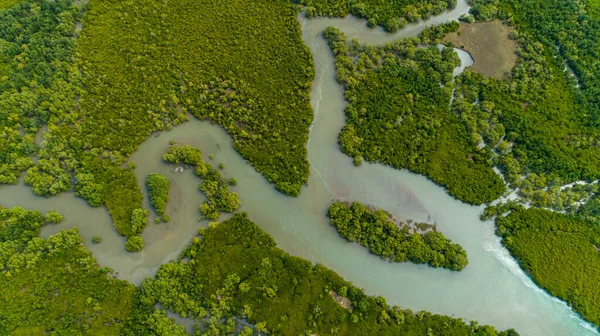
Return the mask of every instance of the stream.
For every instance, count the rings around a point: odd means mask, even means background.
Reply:
[[[308,144],[308,157],[312,167],[309,181],[298,198],[287,197],[278,192],[233,149],[231,139],[223,129],[206,121],[192,120],[146,140],[130,158],[137,163],[136,176],[145,196],[144,207],[150,209],[144,179],[148,173],[162,173],[172,181],[170,197],[166,212],[171,218],[169,223],[154,224],[152,212],[143,235],[146,245],[141,253],[127,253],[124,249],[125,239],[116,233],[105,208],[93,208],[72,193],[64,193],[48,199],[34,195],[29,187],[22,184],[0,186],[0,204],[7,207],[16,205],[45,212],[54,208],[65,215],[63,223],[45,226],[41,236],[46,237],[66,228],[78,227],[85,244],[102,266],[109,266],[117,272],[119,278],[138,284],[146,277],[153,276],[160,265],[176,258],[200,227],[207,225],[207,221],[198,222],[199,206],[205,199],[197,188],[199,181],[190,169],[174,173],[174,166],[163,163],[161,157],[172,140],[201,148],[206,159],[215,166],[222,162],[225,166],[222,175],[227,178],[235,176],[239,184],[231,189],[239,193],[243,211],[275,239],[279,247],[290,253],[327,266],[371,295],[381,295],[392,305],[444,314],[492,325],[499,329],[514,328],[523,336],[598,335],[593,327],[582,320],[561,301],[552,297],[536,286],[511,257],[495,235],[493,223],[478,220],[483,207],[470,206],[454,199],[441,188],[422,176],[405,171],[370,163],[355,168],[351,158],[338,151],[337,136],[343,124],[345,103],[340,85],[336,82],[332,54],[321,34],[326,27],[332,25],[361,42],[380,43],[418,34],[426,25],[457,18],[469,10],[465,0],[459,0],[457,7],[425,22],[410,24],[396,34],[388,34],[379,29],[367,29],[365,21],[350,17],[343,19],[300,19],[303,29],[303,38],[313,54],[316,74],[311,93],[314,118]],[[408,263],[393,264],[369,253],[366,248],[344,241],[328,223],[325,212],[333,200],[358,201],[387,210],[396,217],[436,223],[439,231],[466,249],[470,263],[461,273]],[[467,53],[458,51],[463,63],[456,73],[473,62]],[[91,238],[97,235],[103,238],[102,244],[92,244]],[[214,161],[207,157],[214,154]]]

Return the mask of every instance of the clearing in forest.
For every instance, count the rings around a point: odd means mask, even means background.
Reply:
[[[451,42],[457,47],[467,51],[472,57],[475,63],[469,69],[485,76],[499,79],[503,77],[505,72],[509,72],[516,64],[517,56],[516,51],[518,46],[516,41],[509,38],[509,34],[513,28],[503,24],[500,20],[496,20],[488,22],[479,22],[470,24],[466,23],[460,23],[459,31],[448,34],[444,39],[444,42]]]

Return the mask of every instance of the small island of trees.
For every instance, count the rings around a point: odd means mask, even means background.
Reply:
[[[457,271],[461,270],[467,266],[468,262],[466,251],[458,244],[453,243],[435,230],[419,234],[407,224],[399,224],[391,220],[389,214],[382,210],[373,210],[362,204],[357,202],[350,204],[335,201],[329,208],[327,214],[330,220],[330,224],[335,227],[341,237],[351,242],[356,242],[368,248],[371,253],[393,262],[404,262],[408,261],[419,264],[425,263],[433,267],[441,267]]]
[[[145,182],[148,189],[148,193],[150,200],[151,205],[154,207],[156,214],[162,218],[166,223],[167,216],[165,216],[165,210],[168,200],[169,191],[171,182],[168,178],[161,174],[157,173],[147,175]]]

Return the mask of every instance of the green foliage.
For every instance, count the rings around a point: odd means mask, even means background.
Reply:
[[[231,186],[237,186],[238,182],[236,181],[238,180],[233,177],[228,180],[228,184]]]
[[[180,24],[174,25],[173,34],[178,46],[174,53],[181,56],[181,66],[187,93],[185,99],[190,99],[189,111],[199,118],[210,118],[225,128],[233,138],[235,149],[283,193],[294,196],[298,195],[309,174],[306,145],[312,117],[309,92],[314,76],[310,52],[301,39],[301,30],[297,18],[297,11],[290,1],[280,0],[256,0],[250,1],[231,0],[215,3],[191,1],[173,1],[167,5],[166,10],[177,14]]]
[[[299,4],[306,6],[306,15],[310,17],[317,16],[344,17],[351,14],[357,17],[368,19],[368,27],[382,26],[387,32],[394,32],[405,26],[407,22],[414,22],[423,19],[427,19],[434,15],[440,14],[447,9],[456,7],[456,0],[428,0],[424,1],[412,0],[385,1],[383,0],[344,0],[340,1],[332,0],[297,0]]]
[[[470,12],[474,18],[479,21],[489,21],[497,17],[498,13],[498,9],[499,1],[497,0],[469,0],[471,7]]]
[[[141,308],[139,302],[136,302],[136,308],[132,319],[135,323],[126,322],[126,327],[122,330],[121,335],[126,336],[151,335],[158,336],[189,336],[184,327],[173,322],[172,319],[168,318],[165,311],[160,309],[152,309],[152,307],[147,307]]]
[[[203,217],[210,220],[218,219],[220,212],[234,212],[239,207],[240,203],[238,194],[234,192],[230,192],[228,184],[231,185],[232,179],[237,185],[237,181],[234,177],[228,180],[223,179],[218,171],[213,168],[211,164],[204,161],[202,157],[202,152],[198,149],[185,145],[172,144],[163,156],[164,161],[172,163],[178,163],[183,162],[195,166],[195,174],[203,180],[198,188],[206,195],[207,199],[200,207]]]
[[[453,86],[453,70],[459,63],[458,57],[450,47],[440,51],[437,47],[417,48],[419,38],[407,38],[379,46],[362,45],[357,41],[348,42],[344,34],[331,26],[323,33],[335,55],[336,79],[345,85],[345,98],[349,101],[346,111],[346,123],[339,136],[340,147],[343,152],[355,158],[363,158],[368,161],[378,162],[424,174],[435,182],[447,188],[450,194],[467,203],[478,204],[493,201],[505,191],[503,181],[492,169],[491,152],[474,144],[467,130],[455,112],[449,108]]]
[[[21,0],[0,0],[0,10],[8,8],[18,3]]]
[[[600,238],[600,227],[572,216],[556,213],[541,209],[517,207],[507,215],[496,219],[496,233],[502,237],[502,243],[519,262],[521,266],[533,279],[540,286],[551,294],[564,300],[587,320],[600,326],[600,262],[599,258]]]
[[[287,194],[298,195],[309,174],[306,147],[309,126],[312,121],[309,90],[314,74],[309,50],[302,42],[296,9],[290,2],[257,0],[251,2],[234,0],[222,2],[173,1],[161,2],[145,1],[98,1],[89,4],[84,30],[78,45],[84,67],[86,90],[80,101],[80,113],[84,120],[81,130],[83,146],[112,154],[118,152],[127,157],[151,132],[166,128],[184,121],[188,111],[200,119],[211,119],[226,128],[234,140],[234,147],[280,190]],[[259,35],[262,43],[254,43]]]
[[[142,232],[144,227],[147,225],[148,210],[144,210],[144,209],[139,208],[134,210],[133,210],[130,222],[131,222],[131,230],[132,234],[138,234]]]
[[[42,227],[46,224],[44,216],[38,211],[30,211],[20,207],[14,207],[9,209],[0,207],[0,241],[2,252],[0,256],[0,270],[5,270],[6,265],[11,263],[6,261],[17,257],[16,253],[26,246],[28,242],[38,235]]]
[[[163,159],[165,162],[177,164],[184,163],[189,165],[198,166],[204,165],[204,161],[202,157],[202,153],[200,150],[187,145],[183,146],[175,144],[171,144],[166,153],[163,154]]]
[[[134,286],[122,280],[118,280],[106,269],[100,268],[92,256],[83,246],[76,229],[62,231],[44,240],[36,236],[44,222],[43,216],[38,212],[16,207],[11,209],[0,209],[0,284],[0,334],[5,335],[45,334],[50,333],[65,335],[100,334],[105,335],[119,335],[124,320],[128,318],[132,311]]]
[[[47,223],[57,224],[61,222],[64,218],[62,214],[55,210],[51,210],[45,215],[45,219]]]
[[[147,187],[151,205],[153,206],[158,216],[164,215],[165,210],[168,200],[168,196],[171,182],[168,178],[161,174],[157,173],[153,173],[148,175],[145,182]]]
[[[595,192],[591,186],[559,187],[564,184],[579,180],[590,181],[600,178],[600,148],[595,140],[600,135],[596,122],[598,118],[592,92],[593,81],[585,84],[565,71],[565,57],[568,64],[572,65],[563,50],[569,49],[574,60],[575,42],[569,42],[576,35],[578,42],[587,40],[587,46],[592,45],[589,29],[596,30],[594,39],[598,40],[600,25],[593,23],[582,28],[574,16],[579,12],[585,18],[585,11],[572,11],[578,4],[561,1],[555,4],[547,1],[507,1],[502,2],[492,1],[476,1],[471,11],[479,21],[497,17],[505,19],[509,24],[516,24],[516,30],[510,37],[518,41],[520,48],[517,52],[519,56],[517,64],[505,80],[494,80],[466,71],[457,78],[456,95],[453,105],[470,132],[473,142],[490,146],[498,156],[494,161],[511,187],[518,188],[518,195],[532,205],[573,212]],[[583,60],[589,52],[586,46],[578,51]],[[492,16],[479,17],[483,11]],[[556,41],[555,34],[563,36]],[[591,62],[588,69],[595,68]]]
[[[240,203],[239,199],[238,194],[230,191],[226,180],[222,179],[217,181],[211,180],[204,180],[200,185],[200,189],[207,197],[209,202],[214,205],[220,211],[229,212],[233,212],[239,207]]]
[[[101,238],[103,237],[98,236],[94,236],[92,238],[92,242],[95,244],[97,244],[101,243],[103,239]]]
[[[407,224],[402,224],[392,221],[387,213],[382,210],[372,210],[360,203],[355,202],[350,205],[335,201],[329,208],[327,214],[331,225],[335,227],[341,237],[351,242],[356,242],[368,248],[371,253],[394,262],[404,262],[409,261],[419,264],[426,263],[433,267],[441,267],[459,271],[468,265],[467,252],[458,244],[454,244],[441,233],[436,231],[429,231],[423,234],[419,234]]]
[[[522,23],[523,29],[532,33],[540,42],[544,43],[550,53],[554,56],[559,56],[561,61],[565,60],[577,77],[570,79],[580,84],[579,90],[574,91],[582,108],[588,112],[587,121],[589,125],[597,128],[600,124],[600,62],[598,55],[600,40],[600,19],[597,2],[583,1],[579,2],[563,0],[556,1],[510,0],[504,0],[502,3],[508,12],[514,16],[517,22]]]
[[[289,255],[276,247],[273,239],[247,218],[245,214],[236,214],[232,219],[203,230],[202,237],[196,237],[184,251],[177,262],[172,262],[162,265],[154,279],[147,279],[142,283],[136,296],[136,311],[144,311],[158,303],[164,308],[203,322],[216,333],[210,335],[224,335],[229,328],[241,327],[239,320],[243,319],[254,325],[256,330],[262,330],[271,334],[296,335],[307,333],[324,335],[336,330],[339,335],[463,335],[481,334],[500,335],[493,327],[464,324],[463,320],[422,312],[416,313],[387,305],[384,299],[366,296],[361,290],[346,282],[333,272],[321,265],[313,266],[309,261]],[[337,303],[328,293],[331,288],[345,293],[355,309],[347,310]],[[138,335],[150,334],[142,324],[133,319],[130,323],[135,326]],[[134,312],[134,316],[146,316]]]
[[[125,249],[129,252],[138,252],[142,250],[144,246],[144,242],[141,236],[137,235],[133,236],[129,236],[127,240],[125,245]]]
[[[308,93],[314,74],[308,48],[302,43],[296,8],[288,1],[255,0],[251,3],[237,0],[215,3],[191,1],[93,1],[81,9],[68,0],[47,1],[29,0],[0,13],[0,111],[0,131],[6,135],[0,138],[0,182],[14,183],[20,172],[34,165],[30,155],[37,152],[39,159],[27,174],[26,181],[39,195],[50,196],[73,188],[93,206],[106,206],[119,233],[127,237],[139,233],[130,221],[134,210],[141,207],[142,195],[133,173],[134,165],[121,167],[137,146],[153,132],[168,129],[186,120],[188,112],[202,119],[209,118],[226,128],[232,137],[237,150],[285,194],[298,195],[309,174],[306,146],[312,115]],[[48,128],[39,152],[33,142],[35,133],[47,122]],[[84,9],[86,14],[82,23],[83,31],[74,28]],[[254,43],[259,35],[262,43]]]
[[[419,35],[419,38],[422,44],[439,44],[441,40],[445,35],[449,33],[458,31],[459,25],[458,21],[449,21],[443,24],[427,26]]]
[[[35,164],[31,158],[39,150],[34,141],[35,135],[44,124],[57,114],[62,107],[67,79],[74,48],[73,27],[80,13],[70,0],[47,1],[35,0],[18,1],[2,0],[0,6],[0,183],[15,183],[22,172]],[[63,191],[70,186],[68,180],[66,185],[55,185],[56,191]],[[46,179],[41,183],[49,183]]]

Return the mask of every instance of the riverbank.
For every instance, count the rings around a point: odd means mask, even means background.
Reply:
[[[135,173],[142,191],[144,177],[151,172],[159,172],[172,179],[171,196],[166,212],[172,214],[170,222],[163,225],[149,225],[143,234],[147,247],[136,255],[123,251],[124,239],[115,233],[105,209],[89,207],[85,202],[69,193],[46,199],[33,196],[29,187],[21,186],[0,186],[0,205],[21,205],[46,211],[53,208],[65,214],[65,221],[58,225],[46,227],[42,234],[47,237],[54,230],[78,226],[86,244],[102,266],[110,266],[119,272],[119,277],[139,284],[144,277],[153,276],[160,264],[176,258],[200,227],[206,226],[207,222],[197,222],[198,206],[205,200],[196,188],[197,179],[189,170],[173,175],[170,166],[162,163],[161,155],[168,147],[169,139],[201,148],[204,154],[214,154],[216,162],[225,162],[224,177],[235,176],[240,183],[233,189],[241,194],[242,209],[288,253],[324,264],[371,295],[383,295],[388,303],[416,310],[426,310],[494,325],[499,329],[514,328],[522,334],[535,336],[594,335],[565,305],[544,293],[528,279],[494,235],[493,226],[482,222],[478,219],[482,209],[464,204],[453,199],[441,188],[422,176],[374,164],[364,164],[360,167],[353,167],[352,160],[338,150],[337,136],[344,121],[343,111],[345,106],[340,86],[335,82],[332,56],[321,34],[326,26],[336,26],[348,35],[370,43],[382,43],[406,36],[412,36],[425,26],[421,23],[410,25],[396,35],[387,35],[381,29],[368,30],[361,20],[350,17],[346,19],[301,19],[305,43],[311,48],[316,69],[312,92],[312,104],[315,114],[307,149],[312,168],[308,183],[298,198],[285,197],[279,193],[234,150],[231,139],[223,129],[208,122],[188,121],[157,137],[149,137],[131,157],[138,164]],[[406,264],[390,264],[370,254],[361,247],[345,243],[327,223],[325,215],[327,206],[335,199],[361,201],[386,210],[396,216],[424,221],[430,216],[446,236],[464,247],[469,255],[469,267],[459,273]],[[457,10],[427,23],[440,22],[457,17],[468,9],[465,2],[459,2]],[[101,235],[105,240],[96,246],[89,242],[94,235]],[[148,209],[149,204],[144,196],[144,207]]]

